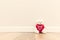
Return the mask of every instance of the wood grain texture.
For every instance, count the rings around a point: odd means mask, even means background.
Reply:
[[[34,33],[22,33],[16,32],[18,33],[14,32],[9,32],[11,33],[7,32],[6,33],[4,32],[0,32],[0,40],[60,40],[60,33],[46,33],[42,34]]]
[[[43,34],[35,34],[35,39],[38,40],[60,40],[60,33],[47,33]]]
[[[0,40],[35,40],[35,38],[33,37],[35,37],[34,33],[14,33],[16,32],[11,33],[7,32],[9,33],[0,33]]]

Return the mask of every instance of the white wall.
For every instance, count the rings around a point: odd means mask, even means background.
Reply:
[[[0,0],[0,26],[30,26],[34,24],[36,20],[40,18],[40,16],[43,20],[44,19],[46,25],[49,26],[60,26],[60,0]]]

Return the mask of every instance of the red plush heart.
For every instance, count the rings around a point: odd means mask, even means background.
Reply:
[[[36,24],[36,27],[40,34],[41,32],[42,34],[43,28],[44,30],[44,25],[42,24]]]

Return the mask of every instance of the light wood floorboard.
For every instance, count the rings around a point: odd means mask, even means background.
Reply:
[[[34,33],[24,33],[16,32],[18,33],[14,32],[9,32],[11,33],[7,32],[6,33],[4,32],[0,32],[0,40],[60,40],[60,33],[46,33],[42,34]]]

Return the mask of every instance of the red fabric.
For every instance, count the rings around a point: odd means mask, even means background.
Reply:
[[[36,27],[40,34],[43,30],[44,28],[44,25],[42,24],[36,24]]]

